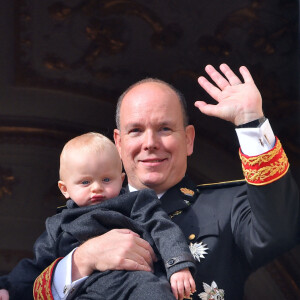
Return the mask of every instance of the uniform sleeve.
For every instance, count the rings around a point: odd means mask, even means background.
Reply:
[[[34,259],[24,259],[19,262],[16,267],[12,270],[8,276],[8,280],[10,299],[32,299],[32,294],[33,284],[36,278],[43,270],[47,265],[51,264],[55,258],[55,252],[53,249],[53,242],[51,237],[45,232],[36,240],[34,247]]]
[[[21,299],[25,300],[28,299],[32,300],[33,296],[33,286],[34,282],[38,275],[42,272],[45,267],[49,265],[57,258],[57,254],[55,250],[55,242],[52,236],[47,229],[36,241],[33,248],[34,259],[24,259],[19,262],[16,266],[9,274],[7,278],[7,283],[8,281],[10,299]]]
[[[172,274],[185,268],[190,268],[193,273],[195,270],[195,263],[188,246],[185,238],[180,228],[173,222],[162,208],[159,200],[154,192],[149,190],[144,190],[139,193],[132,209],[131,218],[139,221],[145,225],[146,232],[150,233],[162,258],[166,269],[168,280]]]
[[[242,250],[250,264],[256,268],[267,262],[295,245],[299,236],[299,194],[297,186],[291,174],[287,157],[279,140],[277,138],[275,146],[270,150],[260,155],[253,156],[249,156],[240,151],[240,157],[245,178],[247,182],[247,192],[234,202],[231,219],[234,237],[238,246]]]
[[[4,276],[0,276],[0,289],[4,289],[8,290],[8,275],[2,275]]]
[[[55,269],[60,258],[58,258],[39,275],[36,279],[34,283],[33,290],[33,296],[35,300],[39,300],[46,299],[51,300],[56,299],[58,298],[54,298],[52,293],[51,286],[51,279],[54,269]]]

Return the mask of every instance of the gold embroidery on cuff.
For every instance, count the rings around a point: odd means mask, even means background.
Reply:
[[[275,147],[271,150],[264,154],[258,156],[252,157],[247,157],[240,153],[240,157],[242,162],[242,167],[245,178],[248,183],[256,185],[264,185],[275,181],[285,175],[289,167],[288,159],[283,149],[279,140],[277,140]]]
[[[281,144],[279,140],[278,139],[274,149],[264,154],[257,156],[252,157],[248,157],[242,156],[240,153],[240,157],[243,165],[248,165],[253,166],[257,164],[260,165],[260,164],[268,162],[274,158],[279,153],[282,148]]]
[[[40,274],[35,281],[33,290],[34,294],[34,299],[37,300],[44,300],[45,298],[43,292],[44,291],[45,291],[45,295],[47,300],[52,300],[53,298],[51,290],[51,286],[50,284],[52,271],[54,266],[57,262],[57,258],[55,261]]]

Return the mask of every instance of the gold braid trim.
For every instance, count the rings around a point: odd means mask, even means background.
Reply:
[[[175,216],[180,215],[182,212],[182,210],[176,210],[178,211],[173,212],[175,213],[169,214],[169,216],[171,219]]]
[[[36,279],[34,283],[33,291],[33,295],[35,300],[45,300],[45,299],[49,300],[53,300],[53,297],[51,289],[51,277],[55,264],[62,258],[58,258],[39,275]]]
[[[259,185],[270,183],[278,179],[284,175],[287,172],[288,168],[286,168],[286,164],[287,156],[283,157],[273,164],[269,166],[260,168],[259,170],[252,170],[248,169],[248,170],[243,167],[243,170],[245,177],[247,181],[253,183],[253,181],[262,181]],[[265,181],[269,178],[272,177],[277,174],[275,173],[279,173],[282,175],[281,176],[269,181]]]
[[[258,156],[251,157],[244,155],[240,152],[240,156],[244,175],[247,182],[254,185],[264,185],[275,181],[285,175],[289,168],[289,164],[288,159],[285,153],[279,140],[277,138],[276,143],[274,148],[266,153]]]
[[[271,150],[261,155],[257,156],[249,157],[251,156],[245,156],[240,153],[240,157],[243,165],[248,165],[250,166],[259,165],[263,163],[267,163],[271,161],[282,149],[282,146],[279,140],[277,139],[274,149]]]

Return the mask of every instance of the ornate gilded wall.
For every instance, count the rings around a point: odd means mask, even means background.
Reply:
[[[45,218],[55,212],[55,207],[64,203],[56,187],[58,167],[58,157],[63,143],[72,136],[88,131],[99,131],[111,137],[114,126],[114,110],[117,97],[131,83],[148,76],[161,78],[175,85],[186,95],[192,122],[197,130],[196,149],[189,161],[189,172],[198,182],[219,181],[238,179],[242,177],[237,151],[238,145],[232,125],[200,114],[193,106],[193,102],[198,99],[210,100],[197,84],[197,77],[204,74],[204,66],[209,63],[216,66],[225,61],[237,72],[240,65],[246,65],[250,70],[263,96],[265,114],[269,119],[276,134],[281,139],[291,163],[293,172],[300,183],[299,58],[299,27],[298,23],[299,7],[297,0],[206,0],[164,1],[126,0],[67,0],[63,1],[47,0],[10,0],[0,4],[0,196],[0,272],[7,272],[21,257],[30,256],[33,242],[43,230]],[[300,248],[296,248],[251,276],[246,287],[246,299],[300,299]]]

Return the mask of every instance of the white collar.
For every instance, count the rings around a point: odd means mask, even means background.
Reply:
[[[128,187],[130,192],[137,191],[137,189],[132,186],[129,184],[128,183]],[[165,192],[164,192],[157,194],[158,199],[160,199],[163,195]]]

